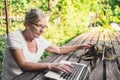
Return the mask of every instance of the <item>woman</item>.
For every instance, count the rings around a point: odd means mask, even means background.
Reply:
[[[24,26],[25,24],[25,30],[20,30],[13,32],[11,32],[6,40],[6,44],[5,55],[3,63],[2,78],[2,80],[11,80],[15,78],[16,76],[20,74],[24,71],[28,71],[43,70],[57,70],[69,73],[70,71],[71,73],[71,68],[74,66],[64,64],[56,63],[38,63],[39,60],[44,51],[44,50],[48,51],[52,53],[60,54],[64,54],[77,50],[85,48],[88,48],[92,46],[88,44],[84,45],[74,46],[68,46],[60,47],[53,45],[40,35],[44,32],[46,21],[45,15],[43,14],[41,10],[37,9],[32,9],[26,14],[25,19]]]

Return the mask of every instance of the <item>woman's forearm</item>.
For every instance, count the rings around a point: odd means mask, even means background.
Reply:
[[[25,62],[19,67],[24,71],[30,71],[43,70],[48,70],[49,68],[49,64],[52,64],[50,63],[41,63],[29,62]]]
[[[66,46],[60,47],[60,54],[63,54],[75,51],[81,49],[82,49],[82,45],[78,45],[80,46]]]

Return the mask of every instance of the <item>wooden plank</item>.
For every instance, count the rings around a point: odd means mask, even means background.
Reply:
[[[116,77],[116,75],[119,75],[120,76],[118,68],[117,63],[116,61],[112,62],[114,61],[106,61],[106,79],[109,80],[119,80],[117,78],[120,78],[118,76]],[[110,33],[106,34],[108,36],[105,36],[106,40],[105,45],[106,45],[113,48],[114,45],[115,43],[115,46],[117,41],[115,37],[114,35],[113,37],[113,33],[108,32]],[[115,72],[113,72],[114,70]],[[109,40],[109,41],[108,42],[108,40]],[[115,70],[116,70],[117,71],[115,71]],[[114,44],[113,44],[113,43],[114,43]]]
[[[119,50],[120,52],[119,48],[120,50],[119,41],[118,43],[117,37],[120,37],[120,36],[117,35],[119,34],[114,33],[109,36],[111,37],[111,41],[112,42],[115,53],[117,57],[118,65],[120,65],[120,58],[119,55],[120,57]],[[115,37],[116,40],[113,40],[112,38]],[[114,36],[110,36],[112,35]]]
[[[99,35],[98,39],[97,44],[104,44],[104,35],[106,35],[102,32],[100,32]]]
[[[109,34],[111,42],[113,45],[114,46],[115,45],[119,45],[119,43],[115,33],[112,32],[110,33]]]
[[[45,74],[41,73],[39,74],[31,80],[49,80],[43,76],[46,74],[44,73]]]
[[[114,47],[116,55],[117,55],[118,62],[118,66],[120,66],[120,45],[115,45]]]
[[[96,32],[95,35],[94,35],[92,40],[91,43],[96,44],[98,41],[100,34],[100,32]]]
[[[120,45],[120,36],[118,32],[115,32],[113,33],[116,38],[119,45]]]
[[[110,75],[111,76],[114,74],[112,73],[110,67],[109,69],[109,65],[106,65],[109,63],[105,61],[107,60],[105,60],[103,64],[104,69],[105,71],[104,70],[104,75],[103,75],[105,80],[109,80]],[[109,33],[107,31],[105,34],[105,46],[113,47],[112,46],[111,41],[109,35]],[[107,77],[108,75],[109,77]]]
[[[119,49],[120,49],[119,43],[117,39],[117,37],[120,37],[120,36],[118,36],[118,34],[114,33],[113,34],[110,34],[111,42],[113,44],[113,47],[116,55],[117,55],[117,60],[119,63],[118,63],[118,66],[120,64],[120,57],[119,56],[120,56],[119,51],[120,51]],[[111,35],[113,35],[111,36]],[[115,39],[114,38],[115,38]],[[114,39],[114,40],[113,40]]]
[[[118,31],[117,32],[120,36],[120,31]]]
[[[120,36],[119,32],[115,31],[117,32],[113,32],[113,33],[116,37],[120,37]]]
[[[38,72],[28,72],[24,73],[18,76],[14,79],[12,80],[30,80],[36,76],[36,75],[40,73]]]
[[[112,61],[107,61],[106,64],[106,76],[107,80],[119,80],[120,78],[120,73],[117,66],[116,62],[114,61],[110,62]]]
[[[94,69],[92,71],[89,77],[89,80],[103,80],[103,63],[101,62],[99,63],[98,63]],[[98,41],[95,43],[99,44],[103,44],[104,42],[104,33],[103,32],[99,32],[100,33],[95,35],[99,36],[95,38],[99,39],[95,41]]]
[[[99,63],[96,67],[91,73],[89,77],[89,80],[104,80],[103,77],[103,65],[102,67],[103,63],[101,63],[103,62]]]
[[[111,40],[109,36],[109,33],[107,31],[105,34],[105,45],[111,47],[112,47]]]
[[[109,32],[109,34],[111,41],[116,42],[117,40],[116,39],[116,35],[115,37],[114,32]]]
[[[84,40],[87,36],[89,32],[85,32],[87,33],[83,33],[78,36],[70,41],[71,42],[69,42],[65,45],[71,45],[75,44],[79,39],[80,42],[84,41]],[[86,36],[85,37],[85,35],[86,35]]]

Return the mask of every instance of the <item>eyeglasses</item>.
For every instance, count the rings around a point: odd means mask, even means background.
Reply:
[[[43,28],[47,27],[47,25],[44,25],[44,26],[41,24],[31,23],[38,27],[42,27]]]

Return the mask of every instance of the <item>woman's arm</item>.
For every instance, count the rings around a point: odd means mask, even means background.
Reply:
[[[10,51],[12,55],[12,56],[20,68],[24,71],[32,71],[45,70],[49,70],[62,71],[68,73],[72,72],[71,71],[71,69],[73,66],[65,64],[57,63],[40,63],[30,62],[26,61],[22,51],[19,49],[10,49]]]
[[[24,56],[22,50],[18,49],[10,49],[11,54],[14,59],[20,68],[24,71],[29,71],[38,70],[45,69],[49,69],[49,64],[51,63],[40,63],[30,62],[26,61]]]
[[[80,44],[82,45],[77,45],[69,46],[65,46],[59,47],[54,45],[50,45],[46,50],[50,52],[59,54],[63,54],[75,51],[80,49],[89,48],[93,45],[90,44]]]

